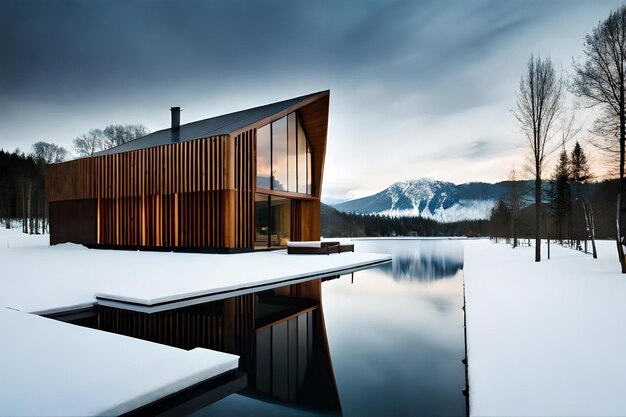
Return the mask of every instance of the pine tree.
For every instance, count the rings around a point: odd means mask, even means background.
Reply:
[[[582,148],[577,141],[571,154],[571,181],[574,185],[576,194],[575,197],[580,197],[580,186],[585,182],[590,179],[590,173],[589,164],[586,156]]]
[[[561,243],[563,240],[563,227],[570,213],[571,207],[570,172],[570,163],[568,154],[564,148],[560,154],[558,162],[553,175],[552,185],[551,206],[552,215],[555,221],[557,228],[557,238]]]
[[[582,215],[585,221],[586,234],[585,239],[590,238],[592,242],[593,252],[594,259],[597,257],[595,243],[595,237],[593,213],[592,207],[582,189],[582,184],[589,180],[591,177],[588,159],[579,143],[577,141],[572,152],[570,164],[571,168],[571,181],[574,187],[574,197],[575,201],[580,201],[583,211]],[[581,218],[580,213],[575,213],[577,219]],[[580,233],[576,233],[577,239],[580,239]]]

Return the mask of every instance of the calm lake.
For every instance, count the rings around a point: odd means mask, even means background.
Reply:
[[[466,415],[465,397],[461,394],[465,386],[464,350],[463,279],[463,250],[460,241],[431,239],[354,240],[356,251],[390,253],[393,259],[391,263],[324,282],[322,286],[322,308],[294,318],[288,323],[257,333],[255,348],[258,363],[271,363],[272,368],[264,370],[257,366],[254,378],[256,388],[226,398],[194,414],[198,416],[298,416],[331,415],[358,416],[405,416],[422,415],[435,416]],[[298,402],[291,399],[292,386],[297,386]],[[283,349],[275,346],[281,338],[285,341]],[[287,358],[298,358],[298,363]]]

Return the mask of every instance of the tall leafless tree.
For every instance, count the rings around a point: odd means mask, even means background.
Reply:
[[[527,139],[528,148],[530,152],[528,168],[534,177],[535,183],[535,207],[536,223],[535,232],[536,236],[535,261],[539,262],[541,258],[541,213],[542,191],[542,178],[543,168],[547,158],[558,148],[560,144],[554,147],[551,142],[561,109],[562,103],[562,81],[557,76],[550,58],[542,58],[531,55],[527,65],[527,70],[521,78],[517,95],[517,109],[512,111]]]
[[[93,129],[86,133],[74,139],[74,150],[80,156],[92,156],[96,152],[118,146],[130,141],[151,133],[146,127],[140,124],[130,124],[126,125],[112,124],[103,129]]]
[[[151,132],[144,126],[139,124],[119,125],[121,124],[113,124],[108,126],[102,131],[104,135],[104,149],[108,149],[117,146],[146,135]]]
[[[56,163],[65,161],[69,155],[68,151],[64,148],[56,144],[42,141],[33,144],[33,154],[36,159],[40,159],[47,163]]]
[[[576,94],[587,99],[592,106],[600,106],[602,115],[596,123],[596,127],[600,130],[604,129],[609,140],[614,140],[615,146],[611,143],[607,144],[607,149],[619,150],[619,176],[620,182],[617,203],[616,225],[617,229],[617,247],[622,273],[626,273],[625,241],[621,236],[626,225],[626,180],[624,176],[624,171],[626,136],[626,73],[626,6],[621,6],[617,11],[612,11],[606,19],[598,24],[585,38],[584,45],[584,51],[585,58],[583,62],[574,62],[574,77],[570,89]]]
[[[102,130],[98,129],[92,129],[86,134],[81,135],[73,140],[74,148],[75,152],[80,156],[84,157],[89,156],[93,156],[94,153],[102,150],[104,143],[104,135]]]

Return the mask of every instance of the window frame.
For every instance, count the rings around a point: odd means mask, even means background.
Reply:
[[[268,124],[258,127],[257,130],[264,127],[269,126],[270,136],[270,175],[269,182],[270,188],[259,187],[257,184],[258,172],[258,164],[256,165],[255,180],[256,189],[263,194],[290,198],[303,199],[315,199],[314,191],[313,158],[312,146],[302,118],[296,110],[286,115],[269,122]],[[295,114],[296,146],[296,168],[295,172],[296,176],[296,191],[289,191],[289,168],[287,168],[287,190],[278,190],[274,188],[274,128],[273,124],[279,120],[285,118],[285,122],[287,126],[287,163],[289,160],[289,124],[288,119],[291,114]],[[304,153],[305,157],[305,171],[306,175],[304,189],[307,191],[304,193],[298,192],[300,180],[299,142],[298,138],[299,126],[304,133],[305,139],[306,149]]]

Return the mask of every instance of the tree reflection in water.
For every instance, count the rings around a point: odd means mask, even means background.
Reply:
[[[402,245],[398,245],[397,241],[383,240],[366,240],[358,242],[360,251],[388,253],[392,254],[392,262],[378,268],[396,281],[416,281],[425,282],[454,277],[463,267],[463,250],[460,242],[448,240],[436,240],[402,240]]]

